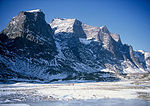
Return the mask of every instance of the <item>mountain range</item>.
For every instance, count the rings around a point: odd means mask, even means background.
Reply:
[[[35,10],[27,11],[22,11],[15,17],[13,17],[6,28],[0,32],[0,80],[3,81],[13,80],[18,81],[25,80],[37,80],[49,82],[63,80],[83,80],[106,81],[119,80],[118,75],[125,75],[131,73],[150,73],[150,52],[146,52],[142,50],[137,50],[135,51],[131,45],[123,44],[121,40],[120,35],[116,33],[111,33],[106,26],[96,27],[91,26],[83,23],[77,19],[73,19],[57,18],[53,19],[49,24],[45,21],[45,14],[39,9]]]

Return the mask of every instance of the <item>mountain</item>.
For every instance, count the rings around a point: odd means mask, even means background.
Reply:
[[[0,55],[0,60],[1,78],[4,79],[15,77],[17,78],[20,77],[39,78],[43,79],[43,77],[45,78],[44,72],[48,67],[44,65],[45,61],[49,61],[53,59],[57,52],[56,46],[53,38],[52,31],[51,27],[46,23],[44,14],[41,10],[38,10],[34,11],[30,11],[20,12],[17,17],[12,18],[12,19],[7,27],[1,32],[0,37]]]
[[[106,81],[119,80],[118,75],[126,74],[131,73],[145,73],[150,72],[150,52],[145,52],[141,50],[134,51],[132,47],[126,44],[123,44],[121,40],[120,35],[115,33],[111,33],[106,26],[99,27],[95,27],[85,24],[80,21],[76,19],[70,19],[56,18],[52,20],[49,25],[46,23],[44,14],[41,10],[37,9],[38,10],[24,11],[20,12],[17,16],[13,18],[8,25],[0,34],[0,80],[4,81],[11,80],[21,80],[21,79],[46,81],[48,82],[62,80],[85,80]]]

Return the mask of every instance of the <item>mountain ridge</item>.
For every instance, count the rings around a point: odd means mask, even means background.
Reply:
[[[80,21],[76,19],[64,19],[56,18],[52,20],[49,24],[46,23],[45,18],[45,14],[41,10],[37,9],[38,10],[23,11],[19,13],[16,17],[12,19],[8,25],[0,34],[0,70],[0,79],[3,80],[15,79],[19,78],[36,79],[50,81],[80,79],[87,80],[106,81],[118,79],[116,74],[137,73],[145,73],[150,72],[150,52],[138,51],[134,51],[132,47],[126,44],[123,44],[121,41],[120,35],[115,33],[111,33],[106,26],[99,27],[95,27],[85,24]]]

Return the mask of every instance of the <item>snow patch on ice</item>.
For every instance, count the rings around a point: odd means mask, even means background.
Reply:
[[[76,83],[54,84],[41,84],[25,83],[7,84],[0,85],[0,94],[10,95],[9,94],[9,92],[13,92],[15,94],[23,94],[33,97],[31,96],[36,94],[37,97],[50,97],[54,98],[57,100],[84,100],[95,99],[99,99],[106,98],[106,99],[110,98],[114,98],[131,99],[138,99],[138,95],[137,92],[141,92],[148,93],[150,92],[150,89],[149,88],[143,89],[143,87],[141,88],[135,88],[137,87],[135,86],[140,86],[142,85],[134,85],[133,82],[134,81],[122,81],[118,82],[96,82],[80,83]],[[32,93],[30,92],[28,91],[32,91]],[[4,103],[4,102],[5,101],[1,102]],[[7,98],[6,101],[8,100]]]
[[[38,90],[38,93],[42,95],[53,96],[51,97],[58,98],[60,100],[71,100],[75,99],[79,100],[81,99],[85,100],[90,99],[94,99],[111,98],[118,98],[129,99],[133,99],[137,97],[136,94],[132,94],[136,92],[135,91],[125,90],[127,89],[119,90],[111,90],[99,89],[97,88],[101,87],[105,85],[105,82],[100,83],[102,84],[98,83],[81,83],[77,84],[77,83],[73,86],[69,84],[65,86],[60,86],[52,90],[49,90],[49,88],[42,89]],[[112,85],[107,84],[109,85],[105,86],[106,88],[112,86]],[[117,87],[117,84],[116,85]]]

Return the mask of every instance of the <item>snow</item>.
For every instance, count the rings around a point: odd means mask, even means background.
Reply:
[[[99,41],[98,37],[99,35],[98,34],[100,30],[98,27],[94,27],[86,24],[82,24],[82,27],[87,37],[87,39],[93,39],[94,37],[95,41]]]
[[[148,68],[148,69],[150,73],[150,52],[145,52],[144,56],[146,61],[146,64]]]
[[[31,105],[25,104],[0,104],[0,106],[29,106]]]
[[[103,39],[103,43],[104,45],[103,46],[104,48],[109,50],[110,40],[110,35],[104,33]]]
[[[149,57],[150,57],[150,52],[146,52],[143,50],[137,50],[134,52],[139,52],[143,54],[144,54],[145,60]]]
[[[121,63],[123,67],[123,73],[146,73],[148,71],[143,70],[145,69],[135,67],[129,60],[125,61],[124,61]],[[124,68],[124,66],[125,66],[125,67]]]
[[[15,21],[12,22],[15,26],[16,22]]]
[[[143,54],[146,52],[143,50],[137,50],[137,51],[142,53]]]
[[[114,71],[112,71],[106,68],[107,69],[101,69],[102,72],[110,72],[114,73]]]
[[[36,9],[35,10],[25,11],[27,12],[31,12],[29,13],[36,12],[41,12],[41,10],[40,9]]]
[[[65,100],[80,99],[95,99],[110,98],[116,98],[131,99],[135,98],[135,95],[131,95],[131,92],[130,91],[126,92],[128,91],[124,92],[120,91],[102,90],[92,90],[94,89],[88,90],[91,88],[82,90],[75,90],[78,89],[82,89],[85,87],[81,85],[79,86],[81,87],[77,86],[71,86],[70,88],[70,86],[63,88],[63,87],[58,90],[55,90],[51,91],[47,89],[39,91],[40,94],[49,95],[53,95],[55,97],[59,98],[59,100]],[[67,89],[65,90],[64,90],[63,89]],[[62,90],[64,91],[62,92]],[[126,96],[127,95],[129,96]]]
[[[144,57],[145,55],[145,59],[149,57],[150,57],[150,52],[145,52]]]
[[[87,40],[86,38],[79,38],[80,42],[86,45],[87,45],[91,43],[91,40]]]
[[[15,18],[17,17],[13,17],[11,21],[10,20],[10,24],[17,25],[17,21],[19,21]]]
[[[66,78],[68,76],[65,74],[60,73],[62,74],[51,75],[50,77],[51,81],[53,79],[61,79],[59,80]]]
[[[57,56],[56,54],[56,57],[64,59],[66,59],[66,58],[62,52],[61,49],[61,45],[60,47],[59,41],[56,40],[56,37],[55,39],[55,43],[57,48],[58,54]]]
[[[55,34],[62,32],[71,33],[73,33],[73,26],[76,19],[64,19],[57,18],[53,19],[53,20],[50,24],[50,25],[54,30],[56,27]]]
[[[150,52],[146,52],[143,50],[136,50],[135,53],[134,53],[137,58],[138,56],[139,61],[143,63],[146,63],[147,69],[146,70],[150,72]]]
[[[121,39],[120,38],[119,34],[113,33],[110,34],[113,39],[117,42]]]
[[[35,97],[32,95],[36,95],[34,96],[39,97],[39,101],[40,100],[44,99],[44,97],[47,97],[47,99],[51,100],[51,97],[56,99],[57,100],[81,100],[98,99],[102,99],[106,98],[106,99],[110,98],[114,98],[129,99],[138,99],[138,95],[137,92],[150,93],[150,89],[139,85],[135,85],[134,86],[133,81],[121,81],[119,82],[96,82],[90,83],[92,82],[84,83],[77,83],[71,82],[73,83],[57,84],[39,84],[25,83],[7,84],[1,84],[0,87],[0,95],[8,95],[8,96],[11,101],[9,94],[6,92],[13,92],[14,94],[18,94],[27,95],[27,97]],[[0,101],[1,102],[3,103],[5,101]],[[7,97],[6,101],[8,99]],[[38,101],[37,99],[36,102]]]
[[[75,64],[74,62],[74,66],[71,68],[74,68],[76,71],[81,72],[88,72],[86,73],[99,72],[102,68],[101,67],[97,68],[94,68],[89,66],[85,64],[76,62]]]
[[[146,73],[146,71],[141,68],[137,69],[139,68],[135,68],[129,67],[123,70],[124,73]]]
[[[46,70],[48,70],[48,66],[57,66],[58,64],[56,60],[55,59],[51,61],[52,62],[42,59],[31,59],[33,58],[27,59],[20,59],[20,58],[16,56],[14,60],[15,60],[15,62],[10,60],[9,58],[3,58],[1,55],[0,57],[0,61],[1,61],[7,66],[15,72],[18,72],[30,77],[30,76],[40,78],[47,80],[60,79],[58,78],[62,79],[60,78],[66,78],[66,74],[61,73],[63,74],[50,75],[49,73],[45,73]],[[31,60],[35,60],[33,61],[38,63],[35,65],[36,64],[31,64]],[[39,64],[45,64],[43,65],[37,65]],[[16,80],[18,80],[17,78]]]
[[[145,61],[143,52],[136,51],[134,52],[134,56],[136,56],[139,60],[139,62],[144,63]]]
[[[106,26],[101,26],[100,29],[102,29]]]

